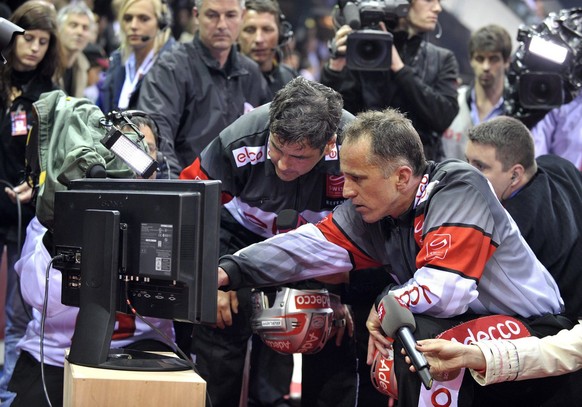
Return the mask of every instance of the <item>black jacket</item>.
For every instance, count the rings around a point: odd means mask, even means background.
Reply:
[[[538,170],[534,177],[517,194],[503,201],[503,205],[516,222],[522,235],[538,258],[556,280],[566,307],[566,314],[575,321],[582,316],[582,282],[581,278],[582,248],[582,175],[572,163],[556,155],[545,155],[537,158]]]
[[[322,71],[321,82],[339,92],[344,97],[344,108],[354,114],[370,109],[378,110],[390,107],[397,108],[411,119],[423,142],[428,159],[439,160],[441,156],[441,135],[454,119],[458,111],[457,91],[458,65],[453,53],[449,50],[431,44],[418,35],[409,39],[405,37],[405,33],[394,33],[394,43],[405,65],[397,74],[390,71],[356,71],[345,68],[340,72],[331,71],[327,65]]]
[[[220,132],[246,111],[270,101],[271,96],[267,84],[256,63],[238,52],[234,45],[222,70],[197,35],[192,42],[177,45],[168,52],[163,53],[143,81],[137,107],[151,115],[160,128],[160,150],[169,164],[172,175],[177,177],[182,169],[193,162],[208,143],[218,136]]]
[[[263,76],[264,76],[268,84],[270,90],[273,96],[274,96],[276,92],[283,88],[286,84],[299,75],[294,69],[284,64],[278,63],[274,67],[270,72],[263,72]]]
[[[57,89],[51,79],[36,75],[31,77],[28,81],[20,86],[22,94],[15,99],[10,106],[3,106],[0,115],[0,179],[9,183],[14,187],[20,184],[25,178],[25,157],[27,136],[33,122],[33,103],[39,98],[42,93]],[[16,224],[18,220],[17,213],[17,207],[3,191],[6,184],[3,184],[0,189],[0,229],[5,229]],[[20,111],[26,115],[26,129],[20,131],[13,129],[13,122]],[[29,204],[25,204],[23,208],[22,224],[24,229],[34,214],[34,208]]]

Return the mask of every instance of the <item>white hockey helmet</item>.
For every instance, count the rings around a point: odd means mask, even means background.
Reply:
[[[251,325],[254,332],[258,334],[264,343],[272,349],[280,353],[287,354],[299,353],[312,354],[321,350],[330,336],[333,323],[333,311],[331,306],[330,295],[326,289],[306,290],[301,290],[286,287],[278,289],[273,306],[269,308],[269,302],[264,292],[255,290],[252,295],[253,314],[251,320]]]

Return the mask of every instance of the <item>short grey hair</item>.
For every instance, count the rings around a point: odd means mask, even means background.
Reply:
[[[204,0],[195,0],[195,5],[197,9],[201,9],[204,2]],[[240,7],[244,10],[245,8],[245,0],[239,0]]]
[[[91,29],[95,28],[96,24],[95,16],[92,10],[88,7],[86,3],[82,1],[74,1],[60,9],[57,15],[57,23],[59,27],[62,27],[66,20],[69,15],[86,15],[89,19]]]

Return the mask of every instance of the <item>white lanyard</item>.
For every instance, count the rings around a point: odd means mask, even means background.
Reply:
[[[154,58],[154,52],[152,49],[148,54],[139,68],[136,73],[136,66],[135,53],[132,53],[125,64],[125,80],[120,95],[118,103],[118,107],[124,109],[128,108],[130,98],[138,82],[149,70],[153,64]]]

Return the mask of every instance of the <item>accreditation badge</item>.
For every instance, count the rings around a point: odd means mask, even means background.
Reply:
[[[28,134],[27,119],[26,112],[19,107],[16,111],[11,112],[11,122],[12,136],[20,136]]]

